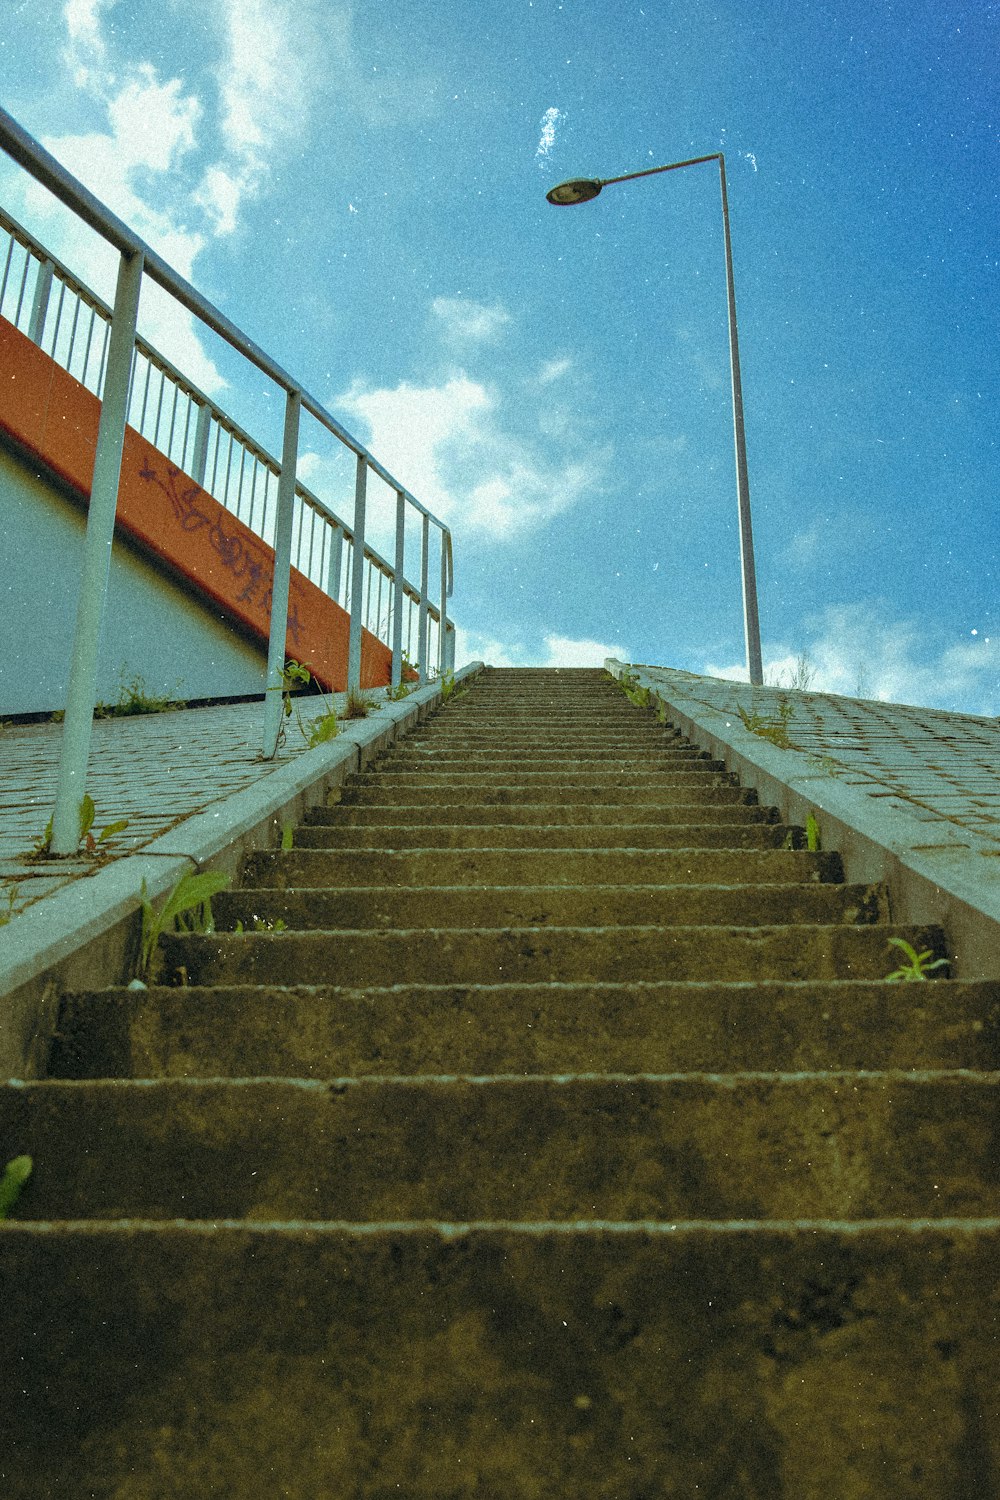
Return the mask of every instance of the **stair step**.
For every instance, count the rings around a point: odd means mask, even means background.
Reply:
[[[441,788],[506,788],[517,794],[540,788],[555,794],[571,788],[582,788],[592,795],[602,795],[610,791],[639,791],[691,787],[708,787],[737,784],[718,762],[702,762],[675,770],[650,769],[641,771],[611,765],[608,769],[581,767],[550,771],[519,768],[491,770],[421,769],[413,771],[368,771],[353,773],[344,784],[345,795],[367,789],[386,794],[404,789],[416,792]]]
[[[17,1206],[17,1219],[149,1219],[386,1222],[414,1220],[617,1221],[993,1216],[1000,1212],[995,1153],[1000,1074],[869,1072],[844,1074],[619,1075],[468,1079],[49,1081],[0,1089],[0,1130],[31,1145],[36,1170]]]
[[[413,848],[472,849],[486,846],[496,849],[548,850],[599,849],[708,849],[747,850],[780,849],[788,841],[802,840],[802,831],[783,825],[734,821],[720,825],[644,823],[625,826],[497,826],[486,832],[475,825],[463,826],[444,822],[417,826],[410,824],[384,824],[378,830],[344,826],[305,826],[295,831],[295,844],[302,849],[372,848],[374,839],[384,850]]]
[[[848,1494],[918,1500],[985,1495],[998,1463],[995,1428],[978,1420],[994,1390],[995,1332],[985,1312],[994,1299],[1000,1234],[994,1220],[932,1224],[889,1221],[843,1225],[677,1223],[578,1228],[499,1226],[462,1232],[423,1226],[344,1228],[172,1224],[8,1225],[0,1239],[0,1264],[8,1287],[0,1400],[16,1439],[3,1453],[7,1491],[20,1500],[47,1500],[54,1495],[252,1496],[274,1487],[293,1500],[340,1494],[359,1500],[562,1496],[622,1500],[667,1494],[828,1500]]]
[[[643,780],[633,784],[617,783],[604,787],[558,780],[543,784],[494,783],[485,779],[459,783],[440,777],[416,777],[403,786],[380,786],[377,780],[364,784],[344,783],[336,807],[449,807],[457,802],[468,807],[572,807],[627,803],[636,807],[696,807],[702,802],[724,802],[734,808],[745,805],[745,796],[726,794],[743,790],[720,781],[666,781],[660,784],[647,784]],[[319,822],[318,813],[309,822]]]
[[[367,797],[363,802],[340,803],[334,808],[316,808],[307,815],[307,826],[362,827],[376,828],[404,824],[414,827],[430,824],[473,825],[485,831],[498,826],[583,826],[622,827],[638,824],[770,823],[776,819],[775,809],[758,807],[747,793],[735,788],[719,788],[709,800],[659,803],[598,804],[586,799],[562,802],[500,802],[489,795],[459,802],[434,800],[416,804]]]
[[[944,936],[937,927],[820,925],[766,927],[652,926],[413,929],[187,935],[164,936],[165,975],[186,977],[188,983],[206,985],[284,982],[293,973],[299,983],[384,984],[388,975],[397,983],[571,982],[674,979],[679,980],[880,979],[898,967],[898,953],[887,940],[897,936],[938,956],[944,955]]]
[[[572,848],[500,848],[484,845],[464,849],[359,847],[262,852],[249,856],[243,877],[249,886],[283,887],[369,885],[382,882],[391,887],[414,885],[509,884],[513,877],[538,885],[598,883],[603,884],[740,884],[843,880],[839,854],[777,848],[752,849]],[[493,846],[495,828],[489,836]]]
[[[534,1073],[812,1071],[1000,1068],[1000,983],[952,981],[915,986],[873,981],[655,982],[397,986],[379,988],[253,986],[122,989],[64,996],[49,1070],[51,1077],[330,1077],[381,1075]]]
[[[888,899],[884,887],[872,885],[826,885],[812,884],[746,887],[595,885],[452,887],[435,886],[403,890],[382,885],[334,890],[245,888],[214,897],[213,910],[218,929],[231,931],[241,921],[249,932],[255,921],[271,924],[282,922],[287,929],[442,928],[489,928],[554,926],[658,926],[732,924],[743,926],[786,924],[871,924],[888,919]]]

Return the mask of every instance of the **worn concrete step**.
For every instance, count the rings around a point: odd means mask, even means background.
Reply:
[[[473,825],[463,826],[444,822],[437,824],[386,824],[378,829],[339,826],[302,826],[294,834],[296,845],[304,849],[337,849],[382,847],[386,850],[413,848],[468,849],[486,847],[511,850],[634,849],[780,849],[787,841],[793,845],[803,837],[802,830],[782,825],[735,821],[739,810],[734,808],[734,822],[720,825],[647,823],[618,826],[496,826],[488,830]]]
[[[397,791],[442,788],[507,787],[520,793],[540,788],[555,792],[580,787],[595,795],[624,790],[635,793],[673,787],[693,787],[737,784],[717,763],[703,762],[696,765],[688,764],[676,769],[638,771],[619,767],[536,770],[516,766],[507,770],[418,769],[413,771],[375,770],[352,773],[344,784],[344,795],[369,788]]]
[[[843,880],[841,857],[837,853],[779,849],[747,850],[663,849],[501,849],[495,848],[390,850],[380,847],[352,849],[264,851],[249,856],[243,873],[247,885],[281,887],[369,885],[381,883],[391,886],[423,885],[507,884],[513,876],[537,884],[629,883],[741,884]]]
[[[558,926],[722,925],[761,926],[796,922],[870,924],[888,920],[888,893],[881,885],[810,885],[745,886],[558,885],[554,886],[418,887],[403,890],[382,885],[335,890],[251,888],[222,893],[212,900],[218,930],[232,931],[238,922],[248,931],[259,925],[282,923],[286,929],[441,928],[488,928]]]
[[[458,752],[465,750],[491,750],[497,747],[508,748],[519,753],[536,749],[562,751],[575,746],[587,751],[630,749],[641,751],[652,749],[678,755],[684,754],[699,755],[704,754],[678,734],[658,725],[635,729],[608,729],[589,733],[575,728],[570,736],[528,727],[516,732],[468,728],[460,732],[441,720],[435,720],[430,729],[406,743],[416,753],[440,748]]]
[[[7,1492],[19,1500],[52,1500],[52,1496],[253,1497],[269,1491],[290,1500],[342,1495],[353,1500],[480,1500],[534,1496],[611,1500],[704,1496],[716,1500],[986,1500],[1000,1465],[994,1306],[1000,1227],[995,1221],[895,1222],[856,1224],[634,1224],[626,1227],[486,1226],[465,1232],[431,1226],[339,1227],[156,1224],[8,1225],[0,1236],[0,1272],[8,1288],[0,1399],[12,1436],[2,1456]]]
[[[162,937],[166,979],[209,985],[339,982],[347,985],[413,983],[575,982],[637,980],[703,980],[880,979],[899,967],[899,952],[887,942],[894,935],[944,958],[944,936],[938,927],[822,925],[756,927],[658,926],[471,928],[222,933]]]
[[[163,1219],[384,1222],[405,1221],[594,1221],[984,1217],[1000,1214],[996,1133],[1000,1102],[1000,1074],[888,1072],[708,1074],[305,1080],[49,1081],[0,1086],[0,1137],[9,1156],[30,1152],[35,1168],[15,1211],[17,1219]]]
[[[548,771],[573,770],[583,766],[600,770],[627,767],[637,770],[722,769],[722,763],[689,749],[652,748],[590,749],[571,744],[559,747],[510,753],[503,745],[479,749],[395,748],[377,761],[378,771],[432,771],[444,769],[488,769],[505,772],[532,769]]]
[[[310,822],[339,823],[342,809],[357,807],[399,808],[402,818],[402,808],[462,805],[471,809],[518,808],[538,822],[548,807],[554,810],[554,821],[561,821],[561,809],[581,806],[610,809],[623,805],[634,811],[644,808],[723,806],[734,811],[733,821],[740,821],[739,810],[755,806],[754,796],[725,781],[698,782],[689,780],[655,786],[596,788],[591,785],[537,785],[524,787],[504,783],[472,782],[458,786],[449,781],[425,777],[404,787],[389,786],[376,779],[361,785],[346,782],[340,790],[340,800],[321,817],[309,814]],[[771,810],[765,810],[764,817],[772,818]]]
[[[580,825],[621,826],[643,823],[766,823],[778,820],[776,809],[756,807],[751,794],[724,787],[725,799],[713,796],[711,801],[621,804],[597,804],[587,801],[503,803],[490,796],[482,800],[455,802],[433,799],[418,805],[387,799],[367,799],[362,803],[339,804],[333,808],[316,810],[308,815],[309,826],[377,827],[401,823],[415,825],[441,823],[475,825],[483,829],[503,825]]]
[[[1000,982],[902,983],[814,980],[760,983],[674,982],[371,987],[367,988],[259,986],[120,989],[63,996],[49,1066],[49,1077],[331,1077],[379,1075],[461,1074],[773,1072],[909,1069],[1000,1070]]]

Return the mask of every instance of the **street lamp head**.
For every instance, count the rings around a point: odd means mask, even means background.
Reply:
[[[561,206],[584,202],[595,198],[601,191],[604,184],[600,179],[574,179],[562,183],[551,189],[546,196],[548,201],[554,205]]]

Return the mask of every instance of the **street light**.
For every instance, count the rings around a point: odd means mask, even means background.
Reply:
[[[724,157],[722,153],[712,154],[607,179],[572,179],[555,186],[546,195],[549,202],[560,207],[591,201],[607,185],[713,161],[719,162],[727,285],[730,354],[744,621],[747,665],[750,682],[759,686],[763,681],[759,620],[748,478],[734,283]]]

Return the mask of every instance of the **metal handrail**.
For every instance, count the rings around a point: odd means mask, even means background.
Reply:
[[[406,506],[411,506],[421,518],[421,582],[419,592],[418,660],[421,680],[427,676],[427,626],[432,610],[428,588],[429,525],[441,533],[441,601],[438,616],[438,668],[443,671],[453,664],[454,628],[449,636],[446,602],[453,588],[451,532],[304,388],[79,182],[7,113],[0,109],[0,148],[119,252],[119,270],[109,338],[100,360],[101,410],[81,574],[81,585],[60,753],[60,765],[50,847],[54,854],[74,853],[78,840],[78,810],[84,794],[97,684],[98,646],[102,627],[125,427],[129,413],[131,377],[136,353],[139,294],[146,275],[286,393],[285,427],[274,528],[274,565],[262,753],[266,759],[275,755],[281,723],[281,702],[277,687],[284,661],[295,503],[299,488],[296,475],[301,411],[305,410],[356,456],[348,689],[359,689],[364,581],[366,488],[369,469],[397,494],[396,560],[392,569],[394,613],[392,682],[401,681],[402,655],[399,625],[404,597],[414,598],[403,573]],[[55,263],[47,254],[32,313],[32,327],[40,333]],[[78,295],[92,307],[94,296],[81,289]],[[152,351],[157,369],[166,363]],[[260,459],[273,472],[274,459]],[[18,303],[19,316],[25,290],[22,285]],[[191,387],[182,377],[175,388]],[[379,557],[380,572],[389,566]]]
[[[136,352],[215,423],[220,432],[228,435],[277,480],[281,462],[141,335],[136,335]],[[51,278],[67,289],[110,326],[112,309],[0,205],[0,229],[40,263],[36,286],[42,283],[42,273],[47,267]],[[340,531],[348,545],[354,544],[354,529],[331,506],[300,481],[296,483],[296,498],[323,520]],[[35,290],[27,334],[41,348],[46,326],[46,312],[52,298],[49,290],[41,299]],[[390,580],[394,575],[394,566],[366,541],[364,549],[365,560]],[[13,322],[17,323],[28,293],[26,266]],[[419,606],[420,596],[417,586],[404,577],[404,594]],[[444,532],[449,562],[449,598],[453,581],[450,532]],[[202,455],[202,473],[191,472],[191,476],[205,489],[207,452]],[[58,360],[55,334],[50,355],[66,369],[71,363]],[[0,312],[7,283],[6,275],[0,277]],[[438,606],[429,602],[430,618],[438,620],[440,612]],[[132,406],[134,415],[138,386],[134,381]],[[96,380],[95,394],[100,394],[100,379]],[[131,423],[145,435],[142,424]],[[225,498],[220,503],[233,510]],[[235,513],[239,515],[239,491]],[[365,626],[370,629],[370,619],[366,618]]]

